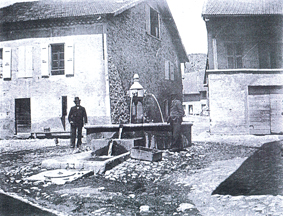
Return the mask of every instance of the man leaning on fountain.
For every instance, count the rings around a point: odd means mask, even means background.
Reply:
[[[75,148],[75,147],[79,148],[82,143],[81,138],[82,140],[82,128],[87,122],[87,116],[85,108],[80,105],[80,101],[79,97],[75,97],[74,102],[76,105],[72,107],[71,108],[68,116],[68,120],[71,125],[71,148]],[[77,146],[75,145],[76,135],[77,133]]]
[[[170,115],[167,122],[170,123],[172,132],[172,142],[171,146],[170,151],[177,152],[182,150],[183,148],[183,146],[181,136],[181,128],[182,118],[183,118],[185,113],[183,109],[181,101],[178,98],[178,94],[175,92],[174,91],[171,95],[172,99],[170,110]]]

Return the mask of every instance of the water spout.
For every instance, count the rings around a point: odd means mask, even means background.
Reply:
[[[118,139],[121,139],[122,137],[123,125],[120,125],[119,128],[119,134]]]
[[[113,145],[113,141],[111,141],[109,145],[108,154],[108,156],[111,156],[112,154]]]
[[[149,95],[153,97],[156,102],[157,105],[161,116],[162,123],[164,123],[164,120],[162,111],[158,101],[154,94],[150,93],[147,93],[147,95]]]

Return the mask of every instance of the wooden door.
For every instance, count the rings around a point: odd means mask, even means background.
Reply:
[[[264,94],[262,95],[249,95],[248,98],[248,104],[249,120],[249,124],[250,134],[270,134],[271,130],[271,125],[270,104],[270,95],[268,94]]]
[[[31,113],[30,104],[30,100],[29,98],[26,98],[22,99],[15,99],[15,127],[16,133],[29,133],[31,130]]]
[[[282,133],[283,133],[283,114],[282,116],[283,110],[283,94],[272,94],[270,95],[271,111],[271,133],[277,133],[275,134]]]

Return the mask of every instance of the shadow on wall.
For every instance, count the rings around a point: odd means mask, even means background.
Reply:
[[[246,160],[243,163],[237,170],[224,181],[214,190],[212,194],[229,195],[235,196],[240,195],[283,195],[283,148],[282,150],[283,141],[277,141],[275,142],[267,143],[263,145],[251,156]]]

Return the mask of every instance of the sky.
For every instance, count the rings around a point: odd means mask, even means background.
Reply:
[[[174,19],[176,24],[184,46],[188,54],[193,53],[207,53],[207,39],[205,23],[201,17],[201,13],[204,0],[167,0],[169,6]],[[33,1],[31,0],[0,0],[0,8],[16,2],[27,1]]]

